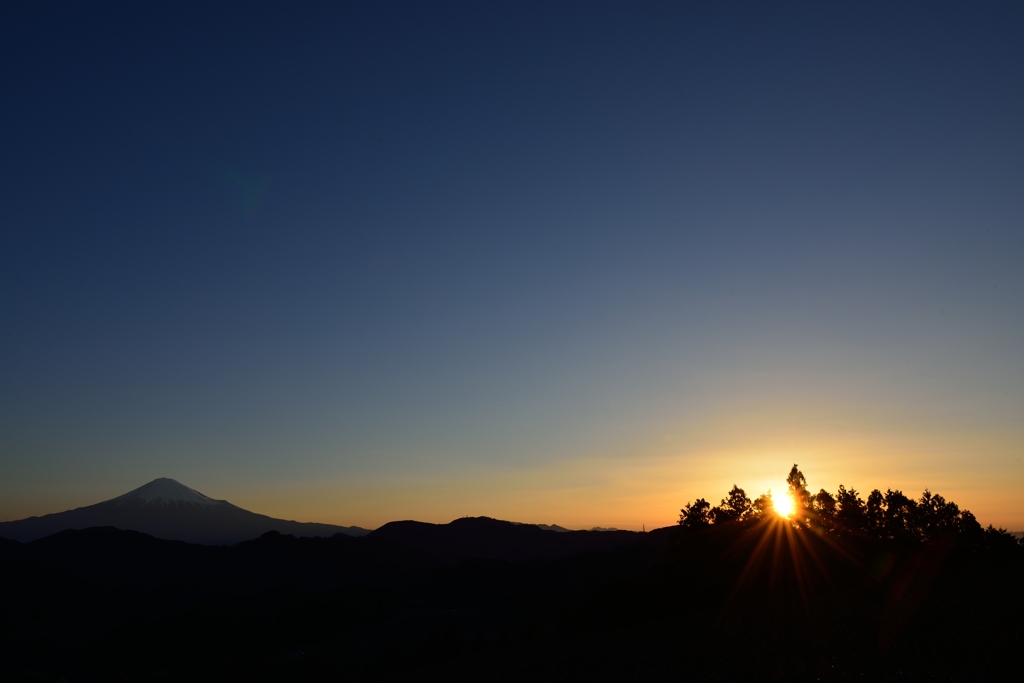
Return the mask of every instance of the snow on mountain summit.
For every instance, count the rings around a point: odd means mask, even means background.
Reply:
[[[228,505],[227,501],[215,500],[170,478],[158,478],[138,488],[109,501],[109,503],[143,505],[163,505],[171,503],[185,503],[203,506],[213,506]]]

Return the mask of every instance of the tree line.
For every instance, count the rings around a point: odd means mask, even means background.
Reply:
[[[840,485],[835,495],[822,488],[816,493],[809,492],[804,475],[794,463],[786,480],[793,509],[786,519],[793,526],[831,535],[850,535],[879,540],[921,542],[952,534],[983,539],[986,545],[1024,545],[1024,538],[1018,539],[1004,529],[989,526],[984,529],[971,512],[926,489],[918,499],[906,496],[902,491],[889,489],[884,493],[877,489],[872,490],[865,500],[857,490]],[[751,500],[743,489],[735,485],[716,507],[701,497],[680,510],[679,526],[692,529],[724,524],[753,526],[758,523],[781,519],[770,491]]]

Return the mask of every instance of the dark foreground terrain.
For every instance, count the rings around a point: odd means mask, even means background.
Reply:
[[[0,542],[0,679],[19,681],[369,681],[402,680],[597,681],[726,680],[746,676],[758,680],[813,681],[1010,680],[1021,674],[1020,642],[1024,642],[1024,549],[1011,537],[994,531],[944,536],[917,542],[826,535],[779,520],[664,529],[644,534],[625,532],[553,532],[478,517],[441,525],[393,523],[365,537],[295,538],[274,533],[231,547],[199,546],[108,528],[64,532],[30,543]]]

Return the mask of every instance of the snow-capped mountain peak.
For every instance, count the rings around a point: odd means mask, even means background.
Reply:
[[[202,506],[218,506],[227,504],[226,501],[215,500],[170,478],[158,478],[138,488],[111,500],[109,503],[159,506],[171,503],[184,503]]]
[[[0,523],[0,537],[23,542],[29,542],[69,529],[86,529],[94,527],[113,527],[118,529],[139,531],[159,538],[207,544],[231,544],[257,538],[269,531],[300,536],[365,535],[368,531],[360,528],[278,519],[248,511],[223,500],[214,499],[169,478],[158,478],[121,496],[88,506],[42,516]]]

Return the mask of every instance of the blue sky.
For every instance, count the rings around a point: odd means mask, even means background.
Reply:
[[[173,4],[154,6],[30,5],[2,10],[0,37],[4,98],[0,160],[0,518],[11,519],[99,501],[163,475],[255,510],[285,517],[370,526],[404,516],[435,522],[470,513],[575,526],[668,524],[686,499],[721,496],[734,481],[754,493],[779,484],[796,461],[814,486],[937,490],[995,523],[1024,528],[1024,268],[1024,117],[1022,13],[1014,4],[919,6],[528,4]]]

